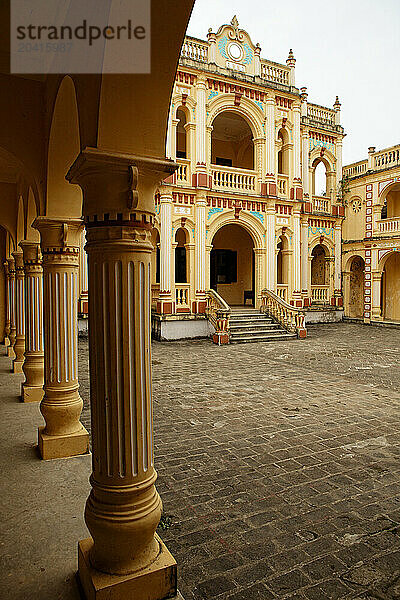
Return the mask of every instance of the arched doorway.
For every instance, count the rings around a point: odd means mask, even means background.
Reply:
[[[227,167],[242,168],[248,170],[254,170],[254,151],[253,134],[249,125],[245,119],[237,113],[229,110],[218,114],[212,123],[211,146],[211,164]]]
[[[242,226],[235,224],[228,224],[220,228],[214,236],[212,242],[213,247],[210,256],[210,287],[219,293],[229,305],[240,306],[251,299],[253,306],[255,297],[255,282],[254,243],[252,237]]]
[[[176,117],[178,121],[176,131],[176,157],[183,159],[189,158],[188,153],[188,145],[186,125],[187,125],[187,121],[185,111],[179,108],[176,113]]]
[[[359,256],[355,256],[352,260],[350,267],[349,292],[348,316],[352,318],[362,318],[364,310],[364,290],[365,264],[363,258]]]
[[[400,252],[393,252],[388,257],[385,263],[382,276],[382,315],[385,320],[394,321],[400,321]]]
[[[187,274],[187,257],[186,252],[187,236],[185,231],[183,228],[179,228],[176,233],[175,238],[175,243],[177,244],[175,248],[175,283],[187,283],[188,279]]]
[[[324,304],[328,302],[329,298],[329,289],[327,263],[327,253],[325,248],[321,244],[317,244],[312,250],[311,267],[311,278],[312,302],[318,304]]]
[[[289,270],[289,262],[288,241],[285,235],[281,235],[278,239],[277,248],[277,254],[276,259],[277,263],[276,267],[277,279],[277,293],[283,300],[288,301],[288,292]]]

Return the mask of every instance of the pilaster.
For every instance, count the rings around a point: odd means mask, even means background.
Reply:
[[[23,367],[23,371],[25,375],[25,381],[21,386],[21,401],[26,402],[34,402],[42,400],[44,393],[43,389],[44,381],[44,353],[43,330],[43,277],[42,260],[39,243],[24,241],[19,244],[23,252],[25,276],[25,296],[26,300],[25,309],[25,361]]]
[[[294,225],[293,241],[293,291],[292,295],[295,306],[302,306],[301,279],[301,237],[300,218],[301,216],[300,211],[301,207],[294,207],[293,214],[293,227]]]
[[[193,312],[200,313],[205,313],[206,305],[206,272],[205,268],[206,262],[206,208],[207,204],[205,191],[198,191],[196,195],[196,209],[195,246],[195,262],[196,284],[196,298]]]
[[[275,247],[275,201],[269,201],[266,210],[266,235],[265,239],[266,249],[266,288],[271,291],[275,292],[276,284],[276,270]]]
[[[93,470],[91,478],[92,489],[86,505],[85,520],[92,537],[79,543],[79,577],[86,596],[92,600],[132,598],[136,600],[159,600],[173,596],[176,591],[176,562],[155,533],[161,514],[161,501],[155,487],[156,473],[154,468],[151,375],[150,315],[151,285],[150,261],[152,252],[151,233],[154,222],[154,191],[159,181],[175,169],[172,162],[110,153],[95,149],[86,149],[78,157],[67,175],[68,180],[81,186],[84,198],[83,211],[87,232],[87,247],[89,270],[89,304],[90,381],[91,387]]]
[[[172,204],[173,200],[171,188],[163,187],[160,191],[160,286],[159,299],[157,309],[158,314],[171,314],[175,312],[175,304],[173,296],[173,285],[172,270],[173,266],[172,241]]]
[[[44,396],[39,407],[45,421],[45,427],[39,428],[38,435],[39,451],[43,459],[59,458],[84,454],[89,451],[89,434],[79,421],[83,403],[78,391],[79,387],[78,378],[77,316],[78,300],[78,278],[80,239],[83,224],[81,219],[70,219],[43,217],[38,217],[32,225],[40,232],[43,261],[43,309],[45,366],[44,379]]]

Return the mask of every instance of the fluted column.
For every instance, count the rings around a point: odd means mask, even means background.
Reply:
[[[173,290],[172,267],[172,262],[173,258],[172,251],[172,191],[168,188],[162,188],[160,192],[160,220],[161,224],[160,231],[160,277],[159,308],[158,312],[162,314],[171,314],[175,312],[174,300],[172,294]]]
[[[381,296],[382,276],[382,272],[378,271],[372,271],[372,307],[370,320],[374,321],[379,320],[383,320],[382,310],[381,303]]]
[[[9,288],[10,314],[10,332],[9,336],[10,344],[7,348],[7,357],[14,359],[15,357],[14,347],[16,336],[16,325],[15,302],[15,261],[13,257],[7,259],[8,266]]]
[[[80,254],[80,264],[79,268],[80,278],[80,286],[79,307],[79,311],[80,315],[84,317],[87,316],[88,310],[88,275],[87,254],[85,249],[86,239],[86,234],[84,229],[82,232]]]
[[[10,296],[10,289],[9,266],[7,260],[3,265],[4,266],[5,280],[6,284],[5,287],[6,295],[5,293],[6,307],[6,313],[4,333],[4,343],[5,347],[10,346],[10,341],[9,337],[11,330],[11,319]]]
[[[310,193],[309,184],[309,135],[307,131],[303,131],[301,135],[302,147],[302,162],[301,160],[302,168],[302,180],[304,195],[308,197]]]
[[[256,281],[255,298],[254,307],[259,308],[261,304],[261,293],[265,286],[265,262],[266,248],[254,248],[255,260],[255,283]]]
[[[341,306],[343,305],[342,291],[341,272],[342,248],[341,250],[341,220],[335,224],[334,234],[335,250],[334,273],[334,294],[336,305]]]
[[[77,332],[78,281],[80,237],[83,224],[81,219],[72,219],[38,217],[32,225],[40,231],[43,262],[43,307],[45,370],[44,377],[44,396],[40,406],[40,410],[45,420],[46,426],[38,429],[38,437],[39,451],[43,459],[59,458],[87,453],[89,446],[89,435],[79,420],[83,404],[79,394]]]
[[[300,123],[300,114],[301,110],[300,105],[295,103],[293,106],[293,117],[294,121],[293,136],[293,153],[294,159],[293,180],[301,180],[301,146]]]
[[[294,273],[293,282],[293,297],[296,306],[302,306],[301,295],[301,246],[300,207],[294,209],[293,214],[293,225],[294,229],[293,238],[293,275]]]
[[[34,402],[42,400],[44,393],[43,387],[44,383],[44,351],[43,328],[43,277],[42,260],[39,243],[24,241],[19,244],[23,252],[25,275],[25,361],[23,365],[23,371],[25,375],[25,381],[21,386],[21,401],[26,402]]]
[[[265,168],[267,180],[275,178],[275,100],[273,96],[269,96],[266,100],[266,151],[265,155],[266,159],[266,166]]]
[[[196,198],[196,219],[195,238],[196,290],[196,313],[204,313],[206,306],[206,221],[206,210],[207,206],[206,201],[206,192],[198,192]]]
[[[15,373],[22,373],[22,367],[24,362],[25,340],[25,298],[24,283],[25,277],[23,259],[23,254],[21,250],[17,250],[12,253],[15,260],[15,312],[16,334],[14,348],[15,356],[13,363],[12,371]]]
[[[156,474],[153,457],[153,444],[150,331],[151,278],[150,263],[152,249],[151,234],[154,222],[154,193],[157,182],[173,171],[174,163],[108,153],[93,149],[81,152],[66,178],[82,187],[84,200],[83,209],[87,231],[87,247],[89,270],[89,336],[93,471],[90,479],[92,489],[86,505],[85,520],[92,537],[79,543],[79,577],[87,597],[93,600],[107,598],[113,599],[158,600],[172,596],[176,590],[176,563],[155,533],[161,514],[161,501],[155,487]]]
[[[266,216],[266,237],[265,241],[266,245],[266,288],[271,291],[275,292],[276,282],[276,277],[275,275],[276,271],[275,248],[275,202],[267,205]]]
[[[196,83],[196,97],[197,101],[196,108],[196,160],[197,168],[204,169],[206,165],[206,93],[207,87],[206,78],[203,76],[198,76]]]

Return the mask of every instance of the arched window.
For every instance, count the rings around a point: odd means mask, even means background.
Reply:
[[[176,233],[175,237],[175,241],[177,245],[175,249],[175,283],[187,283],[187,271],[186,248],[185,246],[186,242],[186,234],[184,228],[179,228]]]
[[[246,120],[240,115],[231,111],[224,111],[217,116],[213,121],[212,138],[212,151],[211,162],[216,165],[241,168],[249,170],[254,170],[254,151],[253,134]]]
[[[278,242],[277,247],[278,251],[277,256],[277,284],[279,285],[288,284],[288,256],[287,252],[288,244],[286,236],[280,236]]]
[[[312,251],[311,272],[311,285],[326,285],[326,256],[325,249],[319,243]]]
[[[187,145],[186,116],[184,110],[178,108],[176,115],[179,122],[178,122],[176,130],[176,158],[188,158],[188,143]]]
[[[278,134],[278,141],[277,170],[279,174],[289,175],[289,158],[288,135],[286,130],[282,128]]]
[[[314,196],[327,196],[328,189],[327,172],[325,163],[321,160],[316,159],[313,164],[312,192]]]
[[[386,216],[381,218],[393,218],[400,217],[400,184],[396,183],[389,191],[386,196],[383,209],[384,209],[386,204]]]

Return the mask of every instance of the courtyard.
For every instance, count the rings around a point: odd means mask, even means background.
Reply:
[[[355,598],[366,600],[400,598],[400,377],[399,330],[341,323],[309,327],[309,337],[303,341],[296,340],[217,347],[207,340],[152,343],[156,468],[159,476],[157,484],[165,509],[158,531],[178,562],[178,586],[185,600],[267,600],[277,598],[328,600]],[[22,376],[8,374],[10,362],[1,350],[0,363],[2,406],[2,442],[3,474],[9,485],[2,497],[2,577],[0,595],[13,599],[79,598],[73,574],[76,569],[76,542],[87,535],[83,520],[83,509],[89,489],[90,457],[43,462],[35,456],[36,426],[41,423],[38,406],[17,403]],[[90,430],[87,338],[79,339],[81,394],[85,403],[81,421]]]

